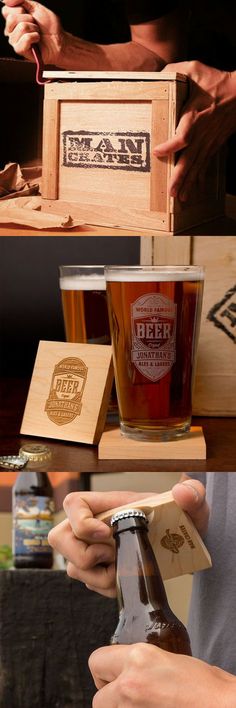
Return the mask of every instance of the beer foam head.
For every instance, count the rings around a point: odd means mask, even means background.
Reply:
[[[187,281],[198,281],[204,279],[204,269],[199,266],[151,266],[115,267],[110,266],[105,269],[105,275],[106,281],[129,282],[164,282]]]
[[[61,276],[59,281],[61,290],[76,290],[80,291],[105,290],[106,288],[105,278],[103,275],[99,276],[98,274],[90,274],[86,276],[75,275]]]

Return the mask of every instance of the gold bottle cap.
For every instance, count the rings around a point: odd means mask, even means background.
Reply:
[[[27,443],[20,448],[19,453],[20,456],[27,459],[29,461],[35,463],[44,463],[52,459],[52,454],[51,449],[47,446],[43,444],[33,443]]]

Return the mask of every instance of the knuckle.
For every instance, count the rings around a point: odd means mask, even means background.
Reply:
[[[119,691],[122,702],[126,702],[127,704],[134,705],[144,705],[142,699],[141,688],[139,678],[136,671],[126,671],[121,674],[119,680]]]
[[[73,579],[79,580],[80,578],[78,570],[71,562],[68,562],[67,565],[67,573],[68,577],[72,578]]]
[[[135,667],[135,671],[137,668],[141,668],[148,660],[149,662],[151,658],[150,654],[152,653],[152,646],[144,643],[139,643],[132,646],[129,657],[131,666]]]
[[[63,507],[66,512],[71,506],[74,502],[76,497],[78,496],[78,493],[76,492],[72,492],[68,494],[67,494],[63,502]]]
[[[87,571],[93,567],[94,567],[95,563],[93,563],[87,558],[86,553],[85,554],[81,554],[79,560],[79,564],[82,571]]]
[[[193,59],[189,61],[189,67],[191,72],[195,72],[195,71],[197,72],[199,68],[199,64],[200,64],[198,60],[194,59]]]

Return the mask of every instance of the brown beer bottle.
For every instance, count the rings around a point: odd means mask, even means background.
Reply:
[[[51,568],[53,564],[53,551],[48,542],[48,534],[53,525],[54,504],[52,487],[47,473],[48,463],[51,458],[51,451],[46,445],[36,444],[27,444],[21,448],[19,454],[27,460],[27,469],[18,473],[12,492],[13,536],[13,560],[15,568]]]
[[[111,644],[129,644],[141,642],[150,643],[170,652],[191,655],[190,641],[186,629],[173,613],[169,606],[164,586],[155,556],[148,537],[148,524],[147,519],[143,511],[136,509],[119,511],[110,519],[116,544],[116,575],[119,612],[119,621],[116,629],[111,639]]]

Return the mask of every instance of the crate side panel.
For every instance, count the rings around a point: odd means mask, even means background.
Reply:
[[[150,142],[151,120],[151,102],[117,102],[73,102],[62,102],[61,107],[59,174],[59,199],[84,203],[119,206],[124,203],[135,208],[138,204],[140,209],[148,209],[150,192]]]

